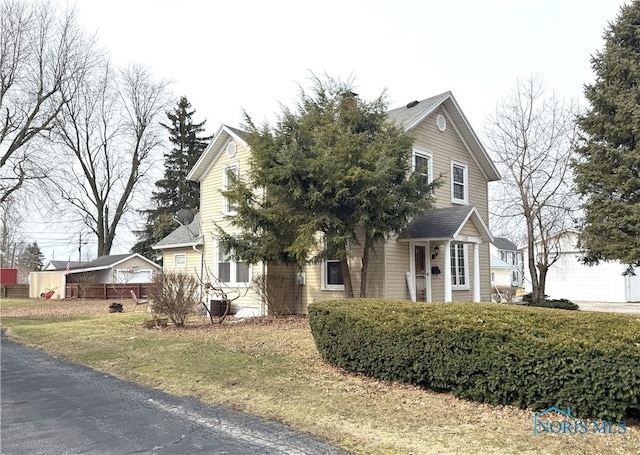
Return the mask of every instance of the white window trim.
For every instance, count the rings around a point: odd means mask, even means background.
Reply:
[[[247,287],[250,285],[252,278],[252,266],[247,263],[248,269],[248,281],[244,282],[236,282],[237,265],[238,263],[234,260],[230,254],[229,262],[230,266],[230,270],[229,274],[230,282],[220,282],[223,284],[230,287]],[[214,259],[215,267],[215,271],[216,275],[219,273],[220,255],[220,244],[216,241],[216,247],[214,252],[215,256],[215,261]],[[220,279],[220,277],[216,276],[217,279]]]
[[[428,159],[428,166],[427,175],[428,183],[433,183],[433,153],[425,151],[417,148],[413,148],[412,159],[412,172],[415,172],[416,168],[416,155]]]
[[[458,245],[463,245],[463,258],[465,266],[464,267],[464,275],[465,285],[454,285],[453,283],[457,275],[457,255],[450,254],[452,260],[456,258],[455,274],[452,270],[451,274],[452,290],[456,290],[461,291],[466,290],[470,290],[470,284],[469,280],[470,278],[469,267],[469,263],[468,244],[451,243],[451,248],[452,248]],[[448,267],[451,267],[450,263]]]
[[[228,169],[235,169],[236,176],[240,176],[239,165],[238,161],[226,164],[223,167],[223,174],[222,191],[225,191],[229,189],[230,183],[228,177]],[[230,202],[227,198],[223,196],[223,202],[222,213],[225,215],[235,215],[236,211],[230,209]]]
[[[187,260],[186,253],[177,253],[179,254],[174,254],[173,264],[174,268],[186,268],[187,266]],[[183,264],[178,264],[178,258],[183,258],[184,260]]]
[[[344,291],[345,289],[344,284],[340,285],[332,285],[327,283],[327,262],[339,262],[339,260],[331,260],[323,259],[322,263],[321,274],[321,291]]]
[[[468,173],[468,165],[463,162],[452,160],[450,168],[451,192],[451,203],[456,204],[468,205],[469,182]],[[459,167],[463,169],[463,180],[464,178],[463,187],[463,199],[455,198],[454,185],[454,167]]]

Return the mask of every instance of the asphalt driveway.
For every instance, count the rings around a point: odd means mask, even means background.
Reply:
[[[286,426],[217,406],[210,406],[191,398],[174,396],[55,358],[47,354],[9,341],[2,334],[0,344],[0,410],[1,414],[0,453],[5,455],[16,454],[176,454],[345,454],[341,450],[314,439],[307,435],[294,432]]]

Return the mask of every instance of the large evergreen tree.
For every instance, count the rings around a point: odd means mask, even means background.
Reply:
[[[575,165],[577,189],[584,198],[583,206],[585,214],[582,242],[587,251],[585,262],[596,263],[601,260],[619,260],[625,264],[640,265],[640,32],[640,2],[636,1],[622,7],[616,21],[609,24],[604,34],[605,46],[592,57],[591,64],[596,76],[595,83],[585,86],[585,95],[590,104],[589,110],[577,120],[584,134],[584,142],[578,149],[579,158]]]
[[[166,113],[169,122],[160,124],[169,131],[169,140],[173,147],[164,154],[164,177],[156,182],[157,191],[153,192],[152,201],[154,208],[142,212],[147,215],[147,221],[143,230],[138,233],[139,241],[131,250],[153,259],[156,255],[151,247],[177,227],[173,221],[173,217],[181,208],[188,208],[195,212],[199,210],[200,194],[198,183],[186,180],[187,175],[206,147],[211,138],[203,135],[205,122],[194,123],[193,118],[195,112],[187,98],[183,96],[178,101],[174,110]]]
[[[351,85],[329,78],[325,82],[316,78],[312,93],[302,92],[295,112],[284,108],[275,127],[265,126],[258,128],[247,114],[248,133],[247,140],[252,152],[251,163],[248,179],[234,181],[230,190],[224,193],[234,204],[237,213],[229,221],[241,230],[241,235],[222,235],[224,245],[247,263],[255,262],[298,264],[329,258],[340,260],[347,297],[354,296],[348,258],[356,250],[360,251],[361,268],[360,296],[366,297],[368,259],[376,242],[403,229],[412,217],[432,207],[435,184],[427,184],[422,169],[411,174],[411,158],[413,138],[401,127],[386,120],[387,104],[383,95],[370,103],[353,94]]]

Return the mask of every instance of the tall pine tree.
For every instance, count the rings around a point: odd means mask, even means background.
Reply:
[[[147,215],[147,221],[143,230],[138,232],[139,241],[131,250],[149,258],[154,258],[156,254],[151,247],[177,227],[172,217],[182,208],[188,208],[195,212],[199,210],[200,195],[199,184],[189,181],[185,178],[208,144],[212,137],[203,135],[206,120],[195,124],[192,119],[195,112],[187,98],[183,96],[179,100],[174,110],[166,113],[168,119],[168,123],[160,123],[169,131],[169,140],[173,147],[164,154],[164,177],[156,182],[157,191],[153,192],[152,201],[154,208],[141,212]]]
[[[595,82],[585,86],[585,95],[590,104],[589,110],[577,120],[585,136],[583,144],[577,150],[579,157],[575,165],[577,189],[584,199],[583,207],[585,212],[582,242],[587,251],[585,263],[597,263],[601,260],[619,260],[625,264],[640,265],[640,33],[640,2],[636,1],[622,7],[616,21],[609,24],[604,33],[605,47],[592,57],[591,64],[596,77]]]

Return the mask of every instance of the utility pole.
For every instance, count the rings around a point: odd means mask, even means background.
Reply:
[[[78,256],[78,265],[81,266],[82,264],[82,257],[81,255],[83,242],[82,239],[82,232],[80,232],[79,237]],[[85,240],[84,243],[85,244],[89,243]]]

